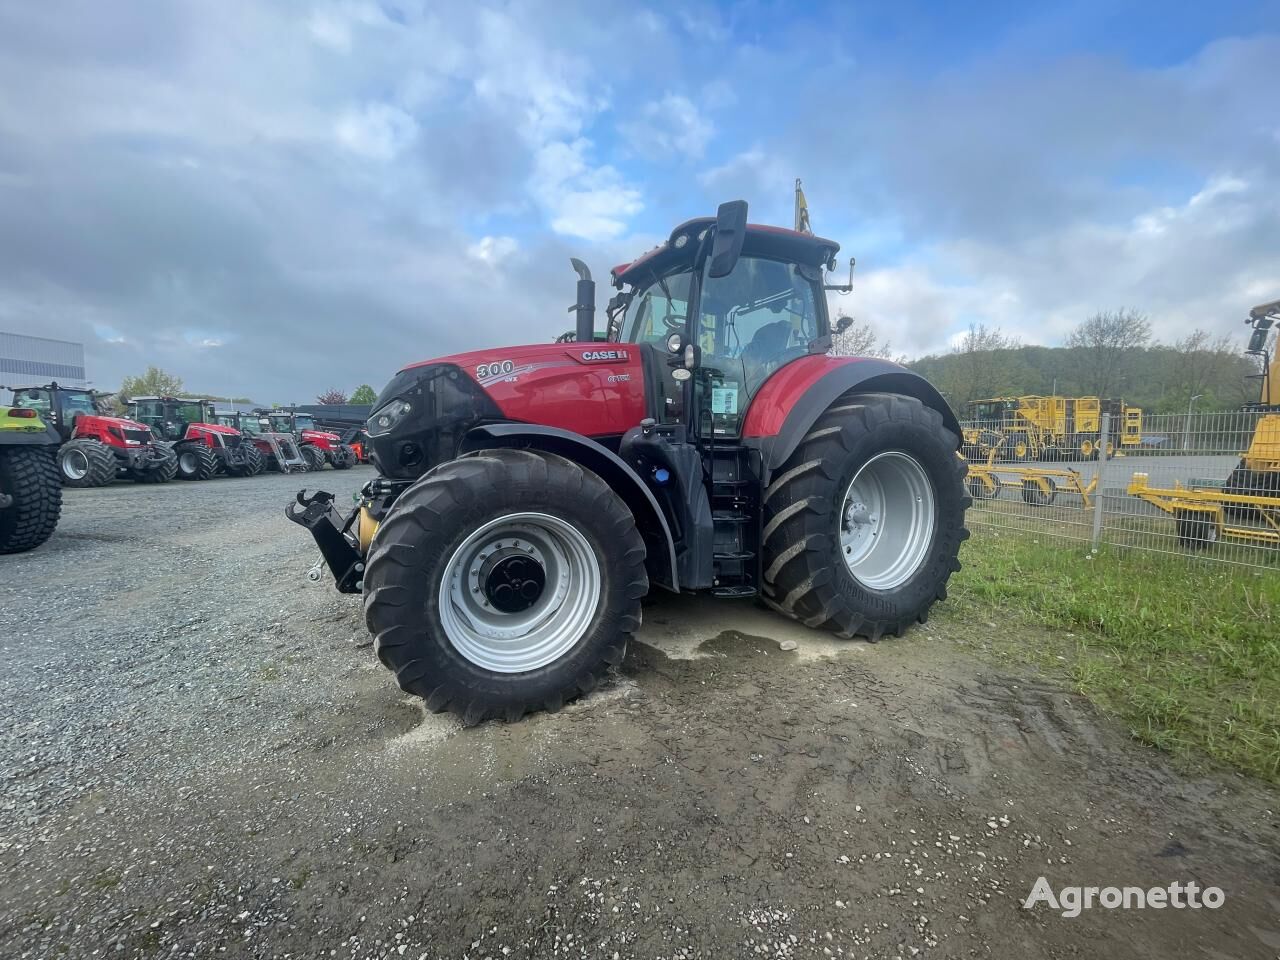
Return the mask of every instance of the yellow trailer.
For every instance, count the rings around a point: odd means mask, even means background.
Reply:
[[[1175,519],[1179,543],[1190,549],[1203,549],[1223,539],[1255,544],[1280,545],[1280,496],[1259,496],[1231,493],[1224,489],[1201,489],[1184,486],[1176,482],[1172,488],[1150,487],[1147,473],[1134,473],[1126,492],[1155,506]],[[1246,526],[1233,519],[1242,514],[1259,517],[1259,524]]]

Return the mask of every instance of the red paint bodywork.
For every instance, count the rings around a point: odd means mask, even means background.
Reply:
[[[788,363],[768,378],[753,398],[743,424],[742,437],[775,437],[781,430],[787,416],[797,401],[822,377],[840,367],[861,362],[864,358],[850,357],[833,357],[825,355],[808,355]]]
[[[144,424],[125,418],[83,414],[76,415],[72,439],[93,439],[108,446],[123,448],[145,446],[143,442],[130,443],[126,441],[121,430],[146,431],[149,443],[151,436],[150,428]]]
[[[225,436],[240,436],[240,432],[233,428],[215,424],[205,423],[195,423],[189,424],[182,440],[197,441],[206,446],[217,447],[219,443],[214,439],[213,434],[221,434]]]
[[[335,433],[313,429],[302,429],[300,439],[301,443],[314,446],[321,450],[332,451],[341,445],[341,437]]]
[[[622,435],[646,416],[645,388],[640,349],[633,344],[596,342],[589,345],[543,344],[499,348],[457,354],[411,365],[405,370],[437,363],[455,364],[480,384],[508,419],[550,426],[593,437]],[[836,368],[861,362],[863,358],[814,355],[792,360],[767,379],[753,399],[744,418],[743,438],[763,438],[777,435],[794,405],[816,382]],[[621,353],[625,358],[583,359],[584,353]],[[490,372],[496,363],[497,374]]]
[[[412,366],[440,363],[454,364],[479,383],[504,414],[512,420],[550,426],[593,437],[620,435],[638,424],[646,415],[643,370],[640,349],[629,343],[594,342],[587,344],[540,344],[497,348],[452,355]]]

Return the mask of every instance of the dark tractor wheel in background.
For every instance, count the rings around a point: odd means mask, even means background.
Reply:
[[[264,468],[262,456],[255,446],[246,443],[244,448],[245,458],[244,464],[227,469],[230,475],[238,477],[251,477],[261,473]]]
[[[307,462],[307,469],[310,471],[319,471],[323,469],[327,460],[323,451],[311,445],[306,445],[301,448],[301,452],[304,458]]]
[[[178,464],[177,475],[180,479],[192,481],[201,481],[210,479],[218,473],[219,461],[215,453],[206,446],[195,444],[184,444],[175,448]]]
[[[134,481],[140,483],[168,483],[174,479],[178,471],[178,457],[172,448],[167,446],[157,446],[157,458],[154,462],[152,469],[131,471],[131,476]]]
[[[44,543],[53,532],[59,519],[62,503],[62,481],[52,446],[0,446],[0,494],[12,499],[7,507],[0,507],[0,554],[9,554],[30,550]]]
[[[335,470],[345,470],[350,468],[355,465],[356,461],[354,450],[349,446],[344,444],[334,449],[331,456],[330,460]]]
[[[1192,550],[1203,550],[1215,544],[1219,538],[1219,530],[1216,521],[1209,516],[1201,512],[1180,510],[1175,515],[1178,540],[1181,545]]]
[[[58,452],[58,465],[64,485],[72,487],[83,488],[104,486],[113,482],[117,475],[117,464],[113,452],[99,441],[85,438],[72,440],[63,445]]]
[[[556,709],[596,687],[611,666],[617,666],[641,620],[640,600],[648,591],[644,546],[629,508],[597,475],[560,456],[525,450],[494,449],[482,451],[439,466],[402,493],[374,536],[364,576],[365,615],[379,659],[392,670],[402,690],[423,697],[431,711],[451,710],[470,724],[492,717],[516,720],[529,711]]]
[[[994,499],[998,497],[999,493],[999,487],[995,486],[989,486],[978,477],[969,477],[967,481],[967,487],[972,498],[977,499]]]
[[[946,598],[946,580],[959,569],[958,548],[969,535],[963,521],[971,500],[964,481],[968,465],[957,456],[958,438],[946,428],[940,414],[913,398],[889,393],[846,396],[823,414],[766,490],[764,517],[764,597],[771,607],[814,628],[834,631],[845,638],[862,634],[874,642],[887,633],[897,636],[912,623],[925,621],[933,602]]]
[[[265,458],[261,452],[254,444],[248,444],[246,451],[248,466],[244,475],[249,476],[256,476],[262,473],[266,468]]]
[[[1047,493],[1033,480],[1023,480],[1022,497],[1027,504],[1034,506],[1050,506],[1056,498],[1056,485],[1051,478],[1044,478],[1049,488]]]

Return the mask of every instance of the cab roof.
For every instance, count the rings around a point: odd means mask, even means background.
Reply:
[[[666,242],[633,261],[616,266],[610,271],[614,286],[619,287],[625,284],[636,284],[654,275],[663,273],[683,262],[690,262],[696,256],[703,232],[716,224],[715,217],[701,217],[686,221],[675,228]],[[763,256],[818,266],[827,262],[841,249],[838,242],[786,228],[760,224],[748,224],[743,246],[743,256]]]

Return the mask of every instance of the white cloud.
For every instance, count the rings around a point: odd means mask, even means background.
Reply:
[[[530,180],[530,191],[540,205],[549,215],[552,229],[557,233],[581,237],[591,240],[607,240],[621,235],[626,228],[626,218],[640,212],[643,207],[640,192],[625,182],[617,170],[610,166],[591,167],[584,158],[592,143],[580,137],[571,143],[553,142],[545,145],[536,152],[533,176]]]
[[[518,243],[514,238],[507,236],[485,236],[467,248],[467,254],[474,259],[478,260],[490,265],[495,265],[512,256],[518,248]]]
[[[343,146],[357,154],[370,159],[384,161],[392,160],[409,144],[416,135],[418,127],[414,118],[400,108],[384,103],[371,103],[357,110],[348,110],[341,115],[335,126],[335,135]]]
[[[344,53],[349,53],[352,45],[352,29],[358,25],[371,25],[387,21],[375,3],[332,3],[315,8],[307,22],[308,32],[317,44]]]
[[[683,95],[668,93],[659,100],[649,102],[642,107],[638,117],[621,124],[619,129],[631,147],[641,154],[652,158],[669,160],[686,157],[701,159],[715,130],[710,121],[702,117],[694,103]]]

